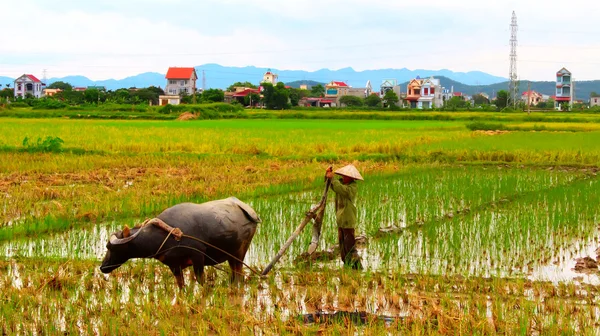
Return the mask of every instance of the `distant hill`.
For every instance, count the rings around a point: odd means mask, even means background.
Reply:
[[[2,89],[6,87],[5,84],[10,84],[10,87],[12,87],[14,82],[14,79],[12,78],[0,76],[0,89]]]
[[[301,85],[307,85],[309,89],[310,88],[314,86],[320,85],[325,86],[326,83],[316,82],[318,81],[304,80],[298,80],[300,81],[286,82],[285,84],[293,88],[300,88]]]
[[[396,79],[400,82],[409,80],[418,76],[425,77],[432,76],[443,76],[462,83],[487,85],[505,81],[506,79],[477,71],[465,72],[455,72],[448,70],[410,70],[405,68],[401,69],[387,69],[356,71],[351,68],[335,70],[323,69],[315,71],[270,69],[278,74],[279,80],[285,83],[292,83],[298,81],[309,81],[323,83],[327,83],[333,80],[346,82],[350,85],[356,87],[364,87],[369,79],[373,86],[377,86],[384,80],[390,78]],[[202,83],[201,79],[203,71],[206,78],[206,88],[218,88],[225,89],[233,83],[246,81],[257,84],[262,80],[263,75],[268,69],[251,66],[243,67],[228,67],[215,64],[207,64],[195,67],[200,78],[199,83]],[[74,86],[86,86],[99,85],[114,90],[120,88],[157,86],[164,87],[165,83],[164,74],[153,72],[148,72],[118,80],[113,79],[93,81],[83,76],[71,76],[60,78],[49,78],[47,85],[57,81],[63,81],[68,82]],[[0,77],[0,84],[13,81],[13,79],[5,77]]]

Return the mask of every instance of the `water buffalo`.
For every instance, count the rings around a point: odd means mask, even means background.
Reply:
[[[168,229],[160,225],[149,225],[150,223],[130,229],[126,227],[121,231],[112,235],[107,245],[107,251],[100,268],[103,273],[110,273],[131,258],[155,258],[168,266],[176,278],[179,288],[183,288],[184,282],[182,270],[193,265],[196,280],[202,284],[204,267],[219,264],[228,260],[232,272],[230,281],[237,282],[243,278],[242,262],[261,219],[252,208],[234,197],[199,204],[185,203],[176,205],[165,210],[155,219],[151,220],[152,224],[165,223]],[[179,240],[178,236],[182,233],[186,235]],[[196,237],[202,242],[193,239],[185,236]],[[171,227],[175,229],[168,238]]]

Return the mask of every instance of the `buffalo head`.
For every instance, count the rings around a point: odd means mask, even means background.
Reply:
[[[137,237],[141,230],[137,228],[133,228],[137,232],[133,233],[126,225],[122,231],[112,234],[107,245],[107,251],[100,267],[100,270],[104,273],[110,273],[131,258],[134,257],[131,248],[130,242]]]

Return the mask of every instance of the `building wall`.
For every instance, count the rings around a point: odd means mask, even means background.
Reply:
[[[28,93],[32,94],[35,98],[41,98],[43,95],[43,90],[42,83],[36,83],[32,81],[29,77],[25,76],[21,76],[15,80],[13,84],[14,92],[14,97],[16,98],[21,97],[25,98],[26,94]],[[31,84],[31,90],[27,90],[27,85]]]
[[[600,97],[593,97],[591,98],[590,99],[590,107],[600,106]]]
[[[170,95],[180,95],[185,92],[186,94],[190,95],[194,93],[196,86],[196,79],[193,74],[189,79],[167,79],[167,84],[165,88],[165,94]]]

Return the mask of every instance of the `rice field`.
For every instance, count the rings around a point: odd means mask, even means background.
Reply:
[[[600,132],[586,123],[581,132],[471,132],[459,121],[229,120],[217,121],[117,121],[5,118],[0,133],[0,289],[0,328],[3,334],[242,334],[246,335],[307,334],[594,334],[599,326],[599,269],[575,271],[577,258],[589,256],[595,259],[600,242],[599,149]],[[126,225],[132,226],[174,204],[236,196],[253,207],[262,219],[244,262],[262,270],[321,196],[325,167],[355,163],[366,180],[359,184],[357,242],[364,267],[362,271],[345,270],[338,256],[333,200],[330,196],[317,259],[303,256],[311,240],[309,225],[267,277],[259,278],[246,269],[246,283],[237,287],[229,284],[228,266],[207,269],[207,283],[199,286],[187,271],[185,291],[179,291],[168,268],[155,260],[134,260],[106,276],[98,270],[110,234]],[[62,152],[34,152],[23,150],[23,137],[60,137],[64,142]]]

